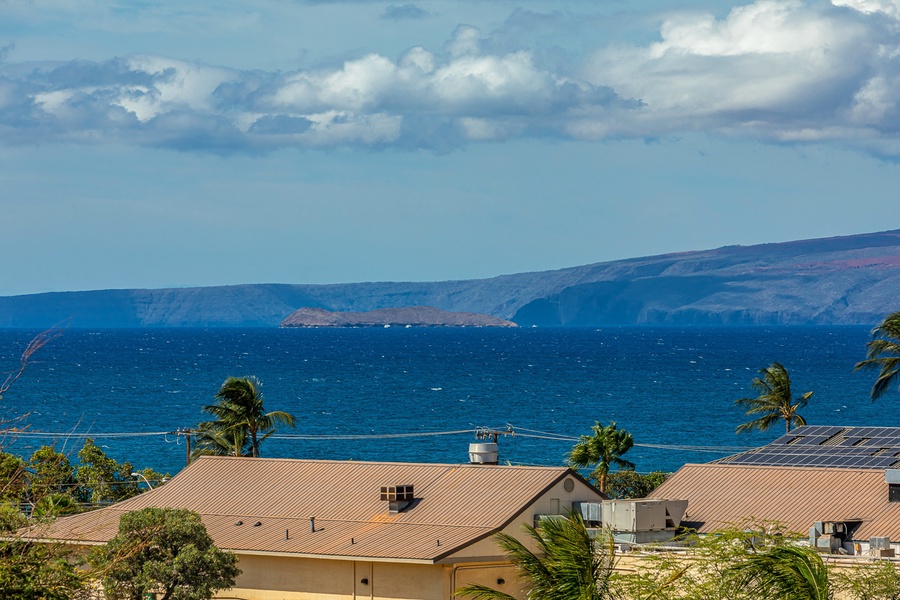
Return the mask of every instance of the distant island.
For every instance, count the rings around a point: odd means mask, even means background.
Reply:
[[[334,312],[319,308],[305,307],[295,311],[281,322],[280,327],[310,328],[331,327],[389,327],[393,326],[406,327],[518,327],[514,322],[483,314],[464,312],[451,312],[428,306],[411,306],[407,307],[378,309],[364,312]]]
[[[251,284],[215,287],[78,291],[0,297],[0,327],[43,329],[64,320],[82,328],[175,327],[277,327],[300,306],[335,312],[347,320],[351,315],[384,309],[435,307],[447,312],[488,315],[526,327],[582,327],[648,325],[696,326],[701,325],[876,325],[889,312],[900,309],[900,230],[849,236],[683,252],[605,262],[550,271],[509,274],[486,279],[433,282],[371,282],[328,284]],[[419,321],[404,315],[340,326],[411,324]],[[445,325],[456,324],[441,317],[436,320]]]

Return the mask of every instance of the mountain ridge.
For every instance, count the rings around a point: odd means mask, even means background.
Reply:
[[[754,325],[875,324],[900,303],[900,230],[864,234],[682,252],[603,262],[549,271],[535,271],[481,279],[434,282],[370,282],[335,284],[252,284],[187,288],[131,289],[60,292],[0,297],[0,327],[47,327],[71,316],[73,327],[274,327],[301,306],[337,312],[363,312],[385,308],[431,305],[444,311],[479,313],[510,320],[522,326],[671,325]]]

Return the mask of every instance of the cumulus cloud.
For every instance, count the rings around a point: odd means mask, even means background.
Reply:
[[[732,8],[726,15],[673,13],[662,23],[653,42],[638,46],[601,47],[588,54],[581,65],[547,67],[530,48],[510,49],[508,38],[501,45],[476,27],[460,24],[440,51],[414,46],[395,58],[371,52],[335,65],[278,72],[240,70],[154,56],[130,56],[102,62],[79,61],[33,64],[0,63],[0,141],[9,144],[36,144],[54,140],[83,142],[108,141],[214,152],[263,152],[287,146],[322,148],[343,146],[427,148],[443,151],[467,144],[523,137],[551,137],[590,140],[631,137],[651,138],[688,131],[706,131],[789,143],[832,142],[853,145],[884,155],[900,156],[900,0],[833,0],[831,5],[800,0],[759,0]],[[396,18],[410,18],[419,12],[413,4],[388,7]]]
[[[702,14],[675,16],[662,23],[659,40],[646,46],[598,50],[588,62],[584,77],[595,84],[602,82],[621,95],[638,99],[644,104],[636,118],[600,130],[600,135],[660,135],[671,131],[702,130],[755,136],[774,141],[811,141],[834,140],[873,147],[894,136],[897,111],[900,37],[894,15],[896,4],[887,0],[836,0],[833,6],[812,5],[796,0],[763,0],[734,8],[722,19]],[[587,126],[583,136],[597,135]]]
[[[374,53],[332,67],[273,73],[242,71],[152,56],[134,56],[98,63],[83,61],[55,64],[0,66],[0,128],[7,143],[38,143],[49,140],[79,141],[112,140],[190,150],[259,152],[286,146],[400,146],[444,149],[475,141],[506,138],[512,135],[566,135],[559,123],[593,105],[628,107],[607,89],[561,76],[536,65],[529,51],[490,55],[480,52],[480,32],[472,27],[460,27],[442,55],[416,46],[395,60]]]

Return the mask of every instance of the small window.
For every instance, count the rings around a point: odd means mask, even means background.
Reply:
[[[900,484],[889,484],[889,502],[900,502]]]

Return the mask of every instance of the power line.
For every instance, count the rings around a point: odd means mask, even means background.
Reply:
[[[271,435],[270,439],[316,441],[343,441],[416,438],[472,434],[476,434],[480,431],[493,429],[481,427],[457,430],[372,434],[296,434],[284,433]],[[179,429],[175,431],[125,432],[94,432],[86,433],[26,431],[9,430],[2,432],[15,437],[51,439],[55,438],[102,439],[110,439],[180,435],[190,434],[190,430]],[[686,452],[700,452],[726,454],[752,450],[754,447],[643,443],[634,443],[635,447]],[[551,441],[576,442],[581,438],[573,436],[524,428],[518,428],[508,424],[504,432],[511,436]]]
[[[154,432],[118,432],[96,433],[53,432],[27,431],[8,430],[0,432],[2,434],[17,437],[48,438],[88,438],[97,439],[137,437],[143,437],[162,436],[175,433],[162,431]]]

